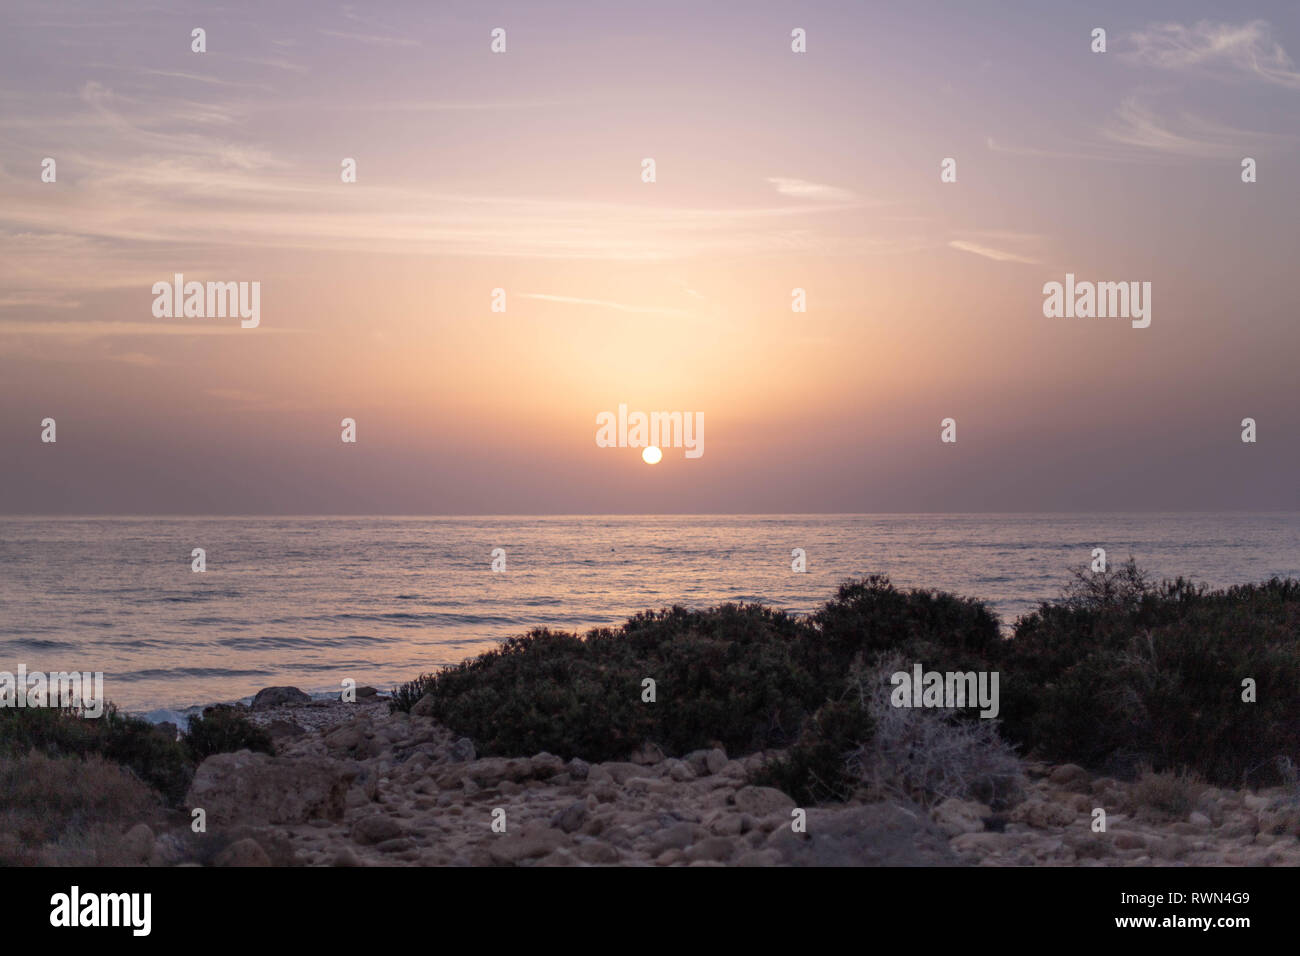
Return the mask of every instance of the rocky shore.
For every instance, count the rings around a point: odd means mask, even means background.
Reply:
[[[1186,813],[1158,812],[1144,804],[1136,783],[1094,776],[1078,766],[1026,765],[1025,799],[999,813],[981,804],[949,799],[930,809],[899,797],[802,808],[783,792],[746,782],[764,755],[733,759],[718,747],[670,759],[649,745],[619,761],[590,764],[542,753],[525,758],[480,758],[468,738],[458,738],[427,716],[389,713],[386,699],[371,695],[352,703],[317,701],[264,704],[247,715],[274,736],[276,754],[226,753],[210,757],[200,765],[184,805],[206,812],[207,834],[192,834],[188,818],[132,828],[125,840],[133,862],[155,865],[630,865],[683,866],[734,865],[1002,865],[1033,866],[1300,865],[1300,797],[1288,787],[1255,792],[1202,788]],[[1106,831],[1093,832],[1096,809],[1105,810]]]

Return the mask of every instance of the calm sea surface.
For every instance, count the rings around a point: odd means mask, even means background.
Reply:
[[[676,604],[699,607],[725,601],[756,601],[802,613],[816,608],[847,577],[884,571],[900,586],[942,588],[986,600],[1006,623],[1059,593],[1072,568],[1087,564],[1093,547],[1104,547],[1112,564],[1132,556],[1157,576],[1186,576],[1218,586],[1300,574],[1300,514],[1101,515],[364,518],[0,518],[0,669],[103,671],[106,697],[135,713],[245,698],[269,684],[293,684],[313,693],[337,692],[344,677],[385,689],[441,664],[453,663],[535,626],[578,628],[619,622],[636,611]],[[807,551],[807,573],[790,571],[794,547]],[[207,572],[191,572],[193,548],[206,549]],[[505,549],[506,571],[491,571],[491,551]]]

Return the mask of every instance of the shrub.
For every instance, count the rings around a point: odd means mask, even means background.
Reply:
[[[1187,771],[1154,773],[1147,768],[1132,787],[1129,794],[1130,809],[1138,814],[1159,819],[1185,819],[1195,806],[1206,785],[1194,774]]]
[[[496,649],[434,675],[424,675],[394,693],[394,706],[400,708],[429,693],[435,717],[456,731],[471,736],[483,754],[525,755],[544,750],[563,756],[597,760],[621,758],[645,740],[654,740],[670,753],[680,753],[718,743],[735,753],[786,743],[827,696],[800,660],[802,624],[787,615],[754,605],[728,605],[708,611],[670,610],[638,614],[617,630],[595,629],[584,637],[541,629],[507,641]],[[656,703],[642,703],[642,680],[655,680]]]
[[[942,710],[892,706],[890,674],[906,669],[906,660],[899,654],[878,657],[873,672],[858,679],[873,722],[874,735],[850,757],[848,771],[876,795],[899,794],[928,807],[950,797],[965,800],[976,800],[998,810],[1020,801],[1024,784],[1023,768],[1013,748],[999,736],[996,719],[969,719]]]
[[[941,592],[920,590],[900,591],[885,576],[875,575],[841,585],[835,597],[813,616],[812,622],[820,634],[818,650],[825,670],[844,675],[855,658],[872,659],[883,653],[897,652],[911,662],[920,662],[936,670],[980,670],[987,657],[997,651],[1001,636],[998,619],[982,602]]]
[[[185,747],[146,721],[120,713],[114,705],[108,703],[102,716],[94,719],[83,717],[73,711],[54,708],[0,708],[0,752],[20,756],[34,751],[53,756],[98,756],[128,768],[140,779],[155,788],[174,804],[178,804],[187,790],[193,771]]]
[[[842,798],[858,784],[844,775],[844,756],[869,740],[871,721],[856,690],[846,692],[845,677],[864,652],[904,648],[918,661],[978,668],[1000,639],[997,619],[980,603],[937,592],[896,590],[883,576],[847,582],[817,614],[805,619],[755,605],[726,605],[703,611],[673,609],[635,615],[620,627],[595,629],[582,636],[542,629],[505,641],[497,649],[394,689],[391,707],[407,711],[427,693],[432,715],[458,733],[472,737],[484,755],[528,755],[541,751],[591,760],[621,759],[646,739],[673,755],[719,743],[735,755],[791,746],[790,753],[763,768],[763,777],[805,800]],[[642,680],[656,681],[656,703],[642,703]]]
[[[1300,756],[1300,582],[1276,580],[1214,592],[1181,579],[1153,586],[1131,563],[1105,575],[1090,588],[1076,588],[1017,622],[1014,636],[1000,647],[1003,732],[1045,759],[1111,766],[1122,771],[1148,762],[1155,771],[1191,769],[1218,785],[1279,783],[1281,759]],[[1256,681],[1256,702],[1242,701],[1244,678]],[[1118,583],[1104,580],[1111,573],[1120,577]]]
[[[255,726],[237,710],[228,706],[207,707],[201,716],[192,716],[182,739],[189,759],[196,765],[212,754],[237,751],[244,749],[267,753],[273,753],[272,739],[265,729]]]
[[[20,756],[0,756],[0,865],[67,864],[111,865],[119,862],[117,848],[121,833],[136,822],[157,822],[161,809],[157,795],[125,768],[94,755],[84,759],[73,756],[53,758],[37,751]]]
[[[861,783],[849,765],[850,755],[872,739],[873,721],[865,700],[856,687],[851,687],[838,699],[826,701],[805,723],[798,738],[784,754],[766,762],[752,778],[754,784],[781,789],[801,804],[848,800]]]

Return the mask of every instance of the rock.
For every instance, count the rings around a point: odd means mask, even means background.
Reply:
[[[364,865],[351,848],[347,846],[343,846],[338,849],[333,860],[333,865],[337,867],[358,867]]]
[[[368,685],[355,688],[355,696],[357,700],[377,697],[378,693],[377,689]]]
[[[961,834],[952,839],[950,845],[957,852],[963,854],[972,854],[984,857],[1001,854],[1025,845],[1025,835],[1020,835],[986,831]]]
[[[374,848],[379,852],[387,854],[402,854],[415,849],[416,847],[415,841],[407,837],[403,836],[385,840],[374,845]]]
[[[658,745],[652,742],[646,742],[629,756],[629,761],[642,766],[654,765],[663,762],[665,758],[663,751]]]
[[[404,833],[403,829],[397,821],[387,815],[375,813],[360,818],[352,825],[351,836],[354,842],[364,845],[371,845],[378,844],[401,837]]]
[[[1112,854],[1114,849],[1114,841],[1109,833],[1103,832],[1094,832],[1089,830],[1073,831],[1068,831],[1064,840],[1064,845],[1070,848],[1078,859],[1102,859]]]
[[[1220,826],[1217,833],[1221,838],[1232,839],[1253,838],[1258,830],[1258,822],[1255,815],[1247,811],[1237,811],[1225,816],[1225,820]]]
[[[779,851],[784,864],[803,866],[913,866],[956,865],[962,862],[949,847],[948,841],[920,807],[892,802],[882,802],[847,808],[809,808],[806,834],[796,834],[788,826],[777,830],[768,838],[767,848]],[[1005,838],[1010,834],[974,834],[966,836],[991,836]]]
[[[1147,845],[1147,840],[1144,835],[1136,832],[1126,830],[1113,833],[1113,841],[1116,848],[1125,850],[1138,849],[1146,849]]]
[[[434,713],[434,696],[430,693],[426,693],[411,707],[410,714],[417,717],[432,717]]]
[[[522,830],[518,834],[509,832],[495,836],[488,845],[488,852],[493,862],[500,864],[515,864],[523,860],[545,856],[570,842],[567,836],[552,828],[539,829],[534,828]]]
[[[257,841],[251,838],[244,838],[233,843],[220,852],[214,860],[214,865],[218,867],[271,867],[271,860],[266,852]]]
[[[672,792],[673,786],[671,781],[652,777],[629,777],[624,784],[625,789],[631,794],[660,793]]]
[[[1300,836],[1300,804],[1282,804],[1259,811],[1258,822],[1260,832],[1278,835]]]
[[[295,739],[304,735],[308,732],[295,722],[285,719],[277,718],[269,723],[266,727],[266,731],[274,741]]]
[[[311,701],[311,697],[296,687],[286,686],[274,686],[262,689],[255,695],[251,706],[253,710],[262,710],[286,704],[307,703]]]
[[[772,849],[764,849],[762,850],[750,850],[744,853],[735,861],[735,865],[741,867],[759,867],[780,865],[782,859],[780,851]]]
[[[158,836],[154,844],[150,858],[150,866],[174,866],[180,864],[189,854],[189,849],[185,836],[181,833],[165,833]]]
[[[540,779],[546,779],[562,773],[565,769],[565,762],[560,758],[547,752],[540,752],[531,758],[531,772],[534,777]]]
[[[672,780],[679,782],[687,782],[696,778],[696,774],[689,764],[677,759],[668,760],[669,775]]]
[[[1213,825],[1210,817],[1203,813],[1194,810],[1189,816],[1188,821],[1192,826],[1198,829],[1208,829]]]
[[[448,759],[454,762],[473,762],[477,756],[474,744],[469,737],[459,737],[451,746],[448,751]]]
[[[628,762],[611,761],[600,765],[609,775],[615,783],[622,785],[631,778],[643,776],[645,772],[643,766]]]
[[[988,806],[978,803],[949,797],[932,809],[931,817],[942,832],[950,838],[965,833],[979,832],[985,829],[984,820],[992,816],[992,810]]]
[[[591,764],[579,758],[572,758],[568,765],[568,771],[571,777],[575,780],[587,780]]]
[[[724,862],[730,859],[735,849],[735,843],[731,839],[714,836],[706,839],[687,848],[684,854],[685,858],[690,861],[704,860]]]
[[[694,842],[696,831],[696,825],[688,822],[681,822],[666,828],[655,835],[652,846],[651,855],[657,857],[665,851],[671,849],[683,850]]]
[[[130,864],[143,864],[149,861],[153,853],[155,842],[155,837],[151,829],[145,823],[140,823],[129,829],[122,837],[121,846],[122,852]]]
[[[728,758],[726,752],[720,748],[714,748],[707,753],[706,760],[706,766],[709,774],[716,774],[721,772],[728,762]]]
[[[727,763],[727,757],[726,752],[718,748],[695,750],[681,759],[700,777],[719,773]]]
[[[1075,821],[1076,815],[1074,807],[1038,799],[1030,799],[1020,804],[1011,811],[1010,818],[1012,822],[1023,823],[1038,829],[1048,829],[1066,826]]]
[[[736,791],[734,798],[735,806],[740,812],[762,817],[781,811],[788,812],[796,806],[793,798],[781,791],[770,787],[746,786]]]
[[[585,802],[579,801],[569,805],[554,816],[551,822],[551,826],[555,827],[566,833],[573,833],[582,827],[588,816],[588,810]]]
[[[331,730],[324,738],[326,748],[339,754],[359,760],[365,760],[379,755],[384,749],[384,742],[378,738],[368,718],[362,717]]]
[[[349,786],[357,772],[342,762],[320,757],[274,757],[264,754],[240,751],[213,755],[199,766],[185,799],[185,807],[205,809],[209,823],[296,824],[319,818],[341,820],[345,811]]]
[[[588,842],[580,845],[575,851],[578,858],[588,863],[596,865],[606,865],[618,863],[620,856],[618,850],[608,844],[600,842]]]
[[[1091,789],[1091,775],[1083,768],[1074,764],[1065,764],[1055,768],[1048,776],[1048,782],[1059,788],[1081,793],[1088,793]]]

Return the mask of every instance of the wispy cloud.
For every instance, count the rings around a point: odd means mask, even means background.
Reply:
[[[1250,78],[1294,89],[1300,89],[1300,76],[1292,59],[1272,35],[1272,27],[1267,21],[1257,20],[1236,24],[1202,20],[1190,26],[1174,23],[1156,24],[1127,35],[1127,42],[1132,48],[1121,54],[1129,61],[1165,70],[1198,71],[1220,75]]]
[[[857,197],[851,191],[836,187],[793,178],[768,177],[766,181],[774,186],[777,192],[781,195],[803,200],[844,202],[853,200]]]
[[[1109,141],[1128,147],[1176,156],[1202,158],[1228,158],[1242,155],[1242,150],[1265,141],[1295,141],[1293,136],[1270,134],[1237,129],[1182,111],[1169,118],[1161,117],[1134,97],[1126,97],[1110,122],[1101,128],[1100,134]]]
[[[970,253],[999,262],[1010,262],[1024,264],[1037,264],[1040,260],[1015,253],[993,248],[985,245],[967,240],[952,240],[947,244],[952,248]]]

